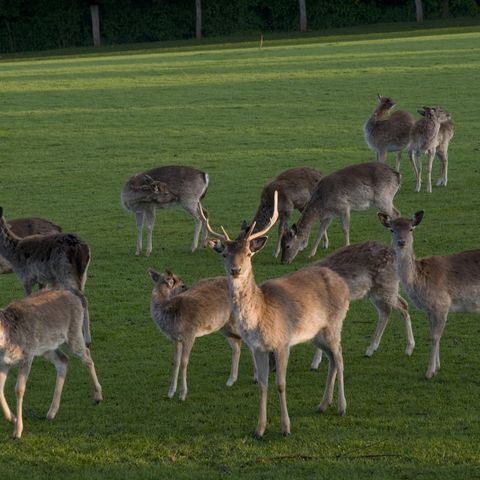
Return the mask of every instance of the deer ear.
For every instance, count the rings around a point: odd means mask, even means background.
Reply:
[[[256,253],[262,249],[265,245],[267,240],[268,240],[268,236],[262,236],[250,241],[250,249],[252,253]]]
[[[153,269],[149,267],[148,272],[154,283],[158,283],[161,277],[161,274]]]
[[[378,212],[378,214],[377,214],[380,221],[386,228],[390,228],[391,227],[390,222],[390,217],[382,212]]]
[[[415,226],[419,225],[420,224],[422,220],[424,215],[424,211],[422,210],[415,213],[412,218],[412,225]]]
[[[295,235],[297,235],[298,232],[296,224],[295,223],[293,224],[292,225],[291,229]]]
[[[241,227],[240,227],[242,231],[247,231],[249,227],[249,225],[246,220],[243,220],[241,224]]]
[[[377,94],[377,98],[379,102],[382,100],[382,96],[378,93]]]
[[[211,248],[217,253],[223,253],[225,249],[224,245],[219,241],[221,240],[208,240],[208,243]]]
[[[3,217],[3,209],[4,208],[0,207],[0,217]]]

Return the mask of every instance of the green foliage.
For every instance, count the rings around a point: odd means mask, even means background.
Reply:
[[[251,437],[256,421],[258,394],[251,382],[252,368],[247,349],[243,349],[238,384],[226,388],[230,357],[228,344],[218,333],[196,341],[189,368],[189,394],[185,403],[165,400],[171,368],[172,345],[154,326],[149,314],[151,284],[146,269],[171,267],[190,284],[205,277],[223,274],[222,259],[209,250],[189,251],[194,225],[181,209],[158,211],[152,258],[135,257],[135,221],[120,205],[119,193],[129,175],[158,165],[189,164],[210,172],[211,184],[204,201],[214,227],[222,224],[234,236],[241,221],[254,215],[262,185],[282,170],[306,164],[330,172],[352,163],[373,160],[373,154],[364,143],[362,125],[376,105],[376,94],[391,95],[400,108],[413,112],[424,104],[439,104],[452,113],[457,130],[450,149],[449,186],[415,194],[413,170],[405,157],[402,166],[402,187],[394,202],[405,215],[424,208],[425,218],[415,233],[415,248],[419,256],[478,248],[478,186],[480,181],[479,100],[472,90],[478,82],[480,35],[475,28],[296,39],[275,41],[267,35],[263,49],[251,44],[78,54],[74,56],[0,60],[2,87],[0,137],[2,142],[1,201],[6,217],[39,216],[48,218],[86,239],[93,253],[86,290],[89,301],[93,338],[92,353],[106,401],[95,407],[86,369],[72,357],[59,416],[52,422],[42,421],[53,392],[54,369],[42,359],[35,360],[25,396],[25,433],[21,441],[11,441],[12,426],[0,421],[0,475],[3,480],[61,478],[121,479],[180,478],[400,478],[404,479],[477,478],[480,466],[478,401],[480,393],[477,316],[452,313],[441,343],[442,368],[437,379],[424,381],[430,346],[426,315],[410,307],[417,346],[411,358],[404,356],[404,334],[398,315],[393,314],[379,349],[371,359],[362,358],[375,327],[376,313],[367,301],[352,303],[343,331],[347,417],[337,418],[334,407],[323,415],[315,414],[326,376],[326,361],[317,373],[308,370],[313,350],[309,344],[291,349],[287,393],[293,433],[287,440],[279,435],[279,407],[272,376],[269,400],[269,421],[265,440],[258,442]],[[303,252],[292,266],[279,265],[270,255],[277,235],[272,233],[268,246],[253,259],[258,283],[310,263]],[[351,239],[353,243],[373,238],[389,242],[389,235],[372,210],[352,213]],[[17,280],[11,275],[1,276],[0,306],[23,294]],[[337,220],[329,230],[331,249],[341,246],[343,237]],[[14,404],[15,371],[5,386],[9,403]]]

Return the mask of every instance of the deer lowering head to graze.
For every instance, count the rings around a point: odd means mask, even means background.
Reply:
[[[421,173],[422,167],[421,158],[424,153],[428,156],[427,171],[427,192],[432,193],[432,184],[431,179],[433,160],[437,152],[437,148],[440,148],[439,155],[441,162],[441,175],[436,185],[446,185],[447,180],[448,156],[448,144],[453,135],[453,125],[450,114],[439,107],[423,107],[423,109],[418,111],[422,116],[411,129],[409,153],[416,177],[416,192],[421,191]]]
[[[378,241],[367,241],[367,242],[346,246],[332,253],[322,260],[313,264],[318,266],[330,268],[343,278],[349,287],[350,301],[361,299],[367,297],[374,305],[378,314],[377,328],[365,355],[371,357],[379,346],[392,309],[398,310],[403,320],[407,342],[405,353],[411,355],[415,345],[408,308],[408,303],[399,295],[399,281],[396,268],[394,249]],[[321,359],[318,351],[311,365],[312,369],[317,369]]]
[[[343,321],[349,306],[349,288],[338,274],[327,268],[315,266],[307,267],[275,279],[268,280],[257,286],[252,269],[252,256],[262,249],[267,240],[266,233],[278,219],[277,194],[275,194],[274,212],[270,222],[263,230],[253,233],[254,224],[246,231],[242,231],[236,240],[231,240],[223,229],[224,235],[215,233],[206,221],[210,233],[221,240],[212,244],[215,250],[224,256],[224,267],[227,274],[230,298],[235,318],[238,323],[242,338],[253,351],[257,365],[260,394],[259,420],[254,434],[258,438],[263,436],[267,421],[267,398],[269,367],[269,351],[275,355],[277,387],[280,401],[282,435],[290,434],[290,424],[286,400],[286,373],[290,348],[296,344],[311,341],[325,352],[329,359],[329,370],[323,398],[318,408],[322,412],[332,403],[335,378],[338,386],[338,414],[344,416],[346,409],[343,380],[343,361],[341,345],[341,333]]]
[[[382,224],[391,231],[393,244],[395,250],[398,273],[403,287],[407,294],[415,305],[426,313],[428,317],[432,342],[432,348],[426,378],[430,379],[438,372],[440,365],[439,345],[449,312],[469,312],[476,313],[480,312],[480,250],[474,250],[442,256],[434,256],[416,259],[413,248],[413,230],[421,222],[424,212],[420,211],[413,215],[412,219],[404,218],[391,219],[388,215],[379,212],[379,218]]]
[[[185,400],[187,393],[187,368],[191,350],[196,338],[218,331],[226,337],[232,349],[232,356],[230,376],[227,381],[227,386],[231,386],[237,381],[241,344],[240,332],[233,317],[228,292],[228,286],[226,277],[215,277],[202,280],[188,290],[180,277],[167,270],[163,274],[150,269],[149,273],[155,285],[152,293],[151,304],[151,314],[152,318],[161,331],[175,344],[173,372],[167,398],[172,398],[176,392],[178,377],[181,368],[182,380],[179,398]]]
[[[146,257],[150,255],[152,250],[152,234],[155,221],[156,208],[182,207],[194,218],[195,226],[194,239],[192,245],[192,252],[198,247],[199,235],[203,230],[203,243],[205,243],[207,234],[203,222],[202,217],[199,213],[199,202],[205,195],[208,187],[209,179],[208,174],[188,166],[173,165],[160,167],[131,176],[123,188],[121,194],[121,202],[125,209],[135,213],[137,229],[137,240],[136,255],[140,255],[142,248],[142,229],[146,221],[147,237]]]
[[[261,195],[260,202],[253,220],[256,224],[255,231],[262,230],[268,223],[273,213],[273,201],[274,191],[278,192],[279,226],[277,243],[274,252],[274,256],[278,257],[281,246],[281,239],[288,221],[294,209],[302,211],[309,200],[318,183],[323,176],[321,172],[309,167],[296,167],[287,170],[281,173],[270,182],[264,186]]]
[[[61,227],[47,220],[33,217],[31,218],[22,218],[9,220],[7,223],[11,231],[16,235],[21,238],[32,235],[44,235],[54,233],[59,233],[62,231]],[[13,272],[12,271],[11,265],[0,256],[0,274]]]
[[[378,95],[378,105],[364,126],[364,134],[367,145],[376,152],[376,160],[385,163],[388,152],[396,152],[396,168],[399,172],[402,151],[409,145],[410,137],[410,131],[415,122],[415,118],[409,112],[401,111],[397,111],[392,113],[395,103],[391,98]]]
[[[13,438],[20,438],[23,430],[23,398],[28,377],[34,357],[43,356],[53,363],[57,372],[56,384],[51,405],[45,418],[53,419],[58,411],[63,387],[67,371],[68,357],[58,348],[65,343],[72,353],[82,359],[88,369],[94,385],[96,403],[102,402],[102,392],[89,350],[86,346],[82,333],[82,327],[84,315],[82,303],[77,296],[66,290],[42,290],[22,300],[13,302],[0,312],[0,404],[6,419],[14,425]],[[10,367],[19,364],[16,386],[16,416],[12,413],[5,398],[4,389]]]
[[[307,245],[311,228],[316,220],[320,221],[319,231],[309,256],[313,257],[316,253],[320,240],[324,236],[324,246],[328,249],[327,229],[334,217],[340,217],[346,245],[350,245],[349,232],[351,210],[361,211],[370,208],[376,208],[394,217],[399,216],[399,211],[393,206],[393,199],[400,186],[400,174],[385,164],[377,162],[371,162],[351,165],[324,177],[318,184],[316,189],[305,207],[297,224],[290,228],[286,226],[282,241],[282,252],[281,259],[282,263],[291,263],[299,251],[304,249]]]
[[[85,340],[88,346],[91,342],[87,302],[83,292],[87,276],[87,272],[91,256],[89,246],[76,235],[68,233],[55,233],[43,235],[32,235],[22,238],[14,234],[3,217],[3,210],[0,206],[0,255],[9,263],[23,287],[27,295],[31,294],[33,286],[37,283],[41,288],[49,283],[56,287],[62,287],[76,294],[81,300],[85,310],[84,330]]]

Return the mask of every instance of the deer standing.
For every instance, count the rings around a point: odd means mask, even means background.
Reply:
[[[370,208],[377,208],[381,211],[395,217],[399,215],[399,211],[393,206],[393,199],[400,186],[400,174],[385,164],[378,162],[372,162],[351,165],[324,177],[318,184],[316,189],[305,207],[297,224],[292,225],[292,228],[286,227],[282,240],[282,252],[281,259],[282,263],[291,263],[298,253],[306,247],[311,229],[315,220],[320,219],[320,226],[318,234],[309,256],[313,257],[316,253],[320,240],[324,237],[324,246],[328,249],[327,229],[334,217],[340,217],[346,245],[350,245],[349,232],[351,210],[361,211]]]
[[[349,294],[348,287],[338,274],[327,268],[315,266],[310,266],[275,279],[268,280],[259,285],[255,282],[252,266],[252,256],[263,248],[267,240],[266,234],[278,219],[278,195],[274,194],[274,213],[269,223],[263,230],[253,233],[255,223],[246,232],[242,231],[236,240],[230,240],[227,233],[219,234],[212,230],[207,219],[205,219],[209,232],[221,241],[211,244],[216,251],[224,256],[224,267],[227,274],[230,298],[235,318],[238,323],[242,338],[253,351],[257,367],[260,396],[259,418],[255,433],[256,438],[264,436],[267,420],[267,398],[269,367],[269,352],[274,352],[276,367],[276,379],[280,402],[282,434],[286,436],[291,432],[286,400],[286,373],[290,348],[296,344],[311,341],[325,352],[329,359],[329,367],[325,391],[318,410],[322,412],[332,403],[335,378],[338,386],[338,415],[344,415],[346,410],[343,376],[343,361],[341,345],[341,333],[343,321],[349,306]]]
[[[410,136],[410,157],[414,170],[416,178],[416,192],[420,192],[421,188],[421,171],[422,169],[421,156],[426,153],[428,158],[427,169],[427,192],[432,193],[432,185],[431,178],[433,161],[438,149],[438,154],[441,161],[441,175],[436,185],[446,185],[447,181],[448,155],[448,145],[453,135],[453,125],[450,114],[446,112],[440,107],[425,107],[417,112],[423,116],[415,124],[412,128]]]
[[[382,224],[391,231],[393,244],[396,254],[396,259],[399,277],[403,287],[409,297],[416,306],[427,314],[432,341],[432,346],[426,378],[431,379],[438,371],[440,367],[439,345],[449,312],[469,312],[476,313],[480,312],[480,250],[474,250],[442,256],[433,256],[420,259],[416,259],[413,248],[413,231],[422,220],[424,212],[419,210],[411,219],[403,218],[392,219],[387,215],[379,213],[379,218]]]
[[[15,301],[0,312],[0,404],[5,417],[14,427],[13,438],[20,438],[23,430],[23,398],[28,377],[34,357],[43,356],[53,363],[57,371],[56,383],[52,402],[47,414],[47,419],[53,419],[57,414],[67,370],[68,357],[58,348],[65,342],[72,353],[82,359],[89,371],[95,390],[95,399],[97,403],[102,401],[102,392],[89,350],[86,346],[82,333],[82,327],[84,315],[82,303],[78,296],[66,290],[42,290],[22,300]],[[19,364],[16,388],[16,399],[17,403],[16,416],[12,414],[4,394],[4,388],[10,367]]]
[[[309,200],[318,183],[323,176],[321,172],[309,167],[295,167],[282,172],[270,182],[265,185],[262,190],[260,202],[253,220],[256,224],[255,231],[263,229],[268,223],[273,213],[273,203],[274,191],[278,192],[279,226],[277,243],[274,252],[274,256],[278,257],[281,247],[281,239],[288,221],[294,209],[302,211]]]
[[[415,118],[409,112],[401,111],[391,112],[396,104],[390,97],[385,97],[377,95],[379,104],[367,121],[364,126],[364,134],[367,145],[376,152],[376,160],[385,163],[388,152],[396,152],[396,170],[399,171],[402,151],[409,146],[410,138],[410,131],[415,123]]]
[[[198,246],[199,236],[203,230],[203,240],[205,244],[207,235],[199,210],[199,201],[205,196],[209,182],[208,174],[188,166],[173,165],[160,167],[131,176],[123,188],[121,194],[121,201],[124,208],[135,213],[137,230],[137,238],[136,255],[140,255],[142,248],[142,232],[144,223],[146,223],[147,233],[146,257],[150,255],[152,250],[152,234],[155,221],[156,209],[180,206],[188,212],[194,218],[195,226],[194,239],[191,247],[193,252]]]
[[[231,370],[226,386],[231,386],[237,381],[241,346],[241,339],[239,329],[233,317],[228,291],[227,279],[223,277],[217,277],[201,280],[192,287],[187,289],[181,278],[169,271],[162,273],[149,269],[149,273],[155,285],[152,293],[151,306],[151,314],[152,318],[161,331],[175,344],[174,357],[174,366],[167,398],[173,398],[177,389],[178,374],[181,369],[182,381],[179,397],[182,401],[186,399],[187,391],[187,369],[191,350],[196,338],[218,331],[224,335],[231,346],[232,352]]]

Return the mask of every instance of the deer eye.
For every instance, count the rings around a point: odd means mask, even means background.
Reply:
[[[391,233],[394,233],[394,230],[393,229],[389,229]]]
[[[414,227],[412,227],[411,229],[410,227],[410,232],[413,232],[414,231]]]

